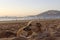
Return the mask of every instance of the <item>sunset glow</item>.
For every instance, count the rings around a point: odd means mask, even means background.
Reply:
[[[0,0],[0,16],[25,16],[32,15],[36,15],[47,10],[60,10],[60,0]]]

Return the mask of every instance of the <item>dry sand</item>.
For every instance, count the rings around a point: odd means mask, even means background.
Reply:
[[[45,27],[48,27],[49,33],[53,34],[53,37],[58,38],[54,40],[60,40],[60,33],[59,32],[60,32],[60,19],[56,19],[56,20],[38,20],[41,24],[43,26],[43,30]],[[13,33],[17,33],[18,29],[20,29],[21,27],[23,27],[27,25],[28,21],[5,21],[5,22],[0,22],[0,34],[2,31],[6,31],[6,30],[12,31]],[[8,38],[3,38],[4,36],[2,38],[0,38],[0,40],[13,40],[14,39],[13,37],[11,38],[9,37]],[[1,34],[0,36],[3,35]],[[47,40],[49,40],[48,38]],[[25,24],[23,25],[23,24]],[[55,32],[53,33],[53,32]],[[54,34],[54,33],[56,33]],[[45,39],[44,40],[45,40]],[[51,40],[52,40],[52,39]]]

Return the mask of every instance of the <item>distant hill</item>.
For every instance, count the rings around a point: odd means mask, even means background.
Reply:
[[[60,11],[54,10],[49,10],[47,11],[37,15],[39,17],[41,17],[45,19],[56,19],[60,18]]]
[[[60,19],[60,11],[56,10],[48,10],[48,11],[41,13],[37,15],[29,16],[25,18],[27,19]]]

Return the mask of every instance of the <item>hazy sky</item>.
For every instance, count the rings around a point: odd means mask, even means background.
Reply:
[[[60,10],[60,0],[0,0],[0,16],[24,16],[31,15],[35,15],[47,10]]]

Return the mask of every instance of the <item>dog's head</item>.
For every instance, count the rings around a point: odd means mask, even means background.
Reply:
[[[32,35],[33,32],[37,32],[41,31],[41,24],[39,22],[31,21],[26,25],[28,26],[25,26],[22,30],[24,31],[22,32],[24,36],[26,32],[27,36],[26,34],[27,37]]]
[[[41,26],[42,26],[39,22],[33,21],[31,22],[27,23],[29,24],[22,30],[29,32],[27,31],[30,31],[34,32],[41,31]]]

